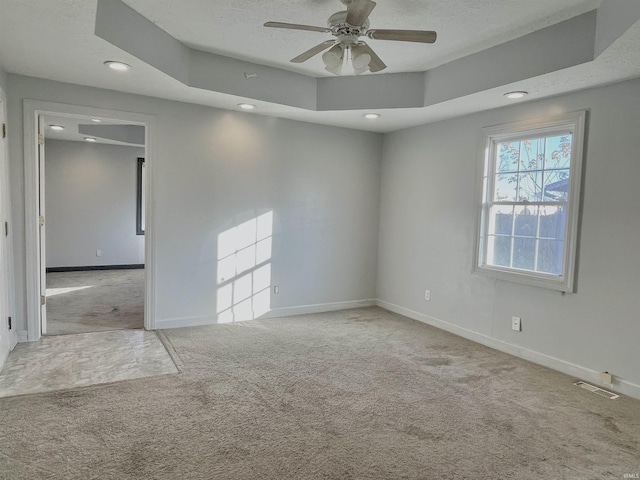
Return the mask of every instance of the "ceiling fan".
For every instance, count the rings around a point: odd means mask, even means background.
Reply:
[[[327,27],[320,27],[280,22],[265,22],[265,27],[311,31],[332,34],[336,39],[323,42],[292,59],[292,63],[301,63],[326,50],[322,57],[327,71],[339,76],[346,55],[350,54],[355,73],[360,74],[366,71],[377,72],[387,67],[366,42],[359,39],[364,36],[371,39],[427,43],[435,43],[437,35],[435,31],[384,29],[369,29],[370,22],[368,17],[375,7],[377,3],[371,0],[339,0],[346,5],[347,10],[337,12],[330,16],[327,22]]]

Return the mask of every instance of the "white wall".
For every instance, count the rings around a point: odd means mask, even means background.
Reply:
[[[140,264],[144,263],[144,236],[136,234],[136,180],[137,158],[145,155],[145,148],[137,147],[54,140],[47,139],[45,145],[46,253],[47,267],[61,267]],[[102,256],[96,257],[96,250],[101,250]]]
[[[156,309],[159,326],[192,324],[214,321],[216,314],[217,235],[233,226],[266,211],[274,211],[274,240],[272,262],[272,283],[280,285],[280,294],[271,296],[274,313],[291,313],[301,306],[328,304],[333,307],[375,297],[381,136],[377,134],[308,124],[246,113],[229,111],[13,75],[8,76],[12,199],[15,222],[17,313],[21,329],[26,328],[25,317],[24,188],[22,108],[24,99],[90,106],[148,114],[156,117],[157,157],[149,159],[155,166]]]
[[[640,79],[628,82],[491,111],[393,133],[384,137],[382,170],[378,278],[378,296],[382,305],[485,343],[581,377],[597,380],[597,373],[606,370],[617,376],[617,389],[640,398],[640,296],[637,291],[640,284],[640,210],[638,198],[640,171]],[[589,108],[584,186],[584,194],[577,293],[562,295],[558,292],[496,280],[472,271],[476,218],[479,207],[476,178],[482,127]],[[511,331],[510,316],[522,316],[522,332]],[[424,289],[432,290],[432,302],[424,302]]]

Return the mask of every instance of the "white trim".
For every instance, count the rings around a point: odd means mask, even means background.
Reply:
[[[342,310],[375,306],[378,302],[374,299],[363,299],[359,300],[317,304],[313,304],[287,307],[274,308],[262,317],[260,318],[270,318],[291,316]]]
[[[128,121],[146,126],[146,136],[145,157],[147,161],[147,180],[145,248],[145,312],[144,325],[147,330],[156,329],[155,314],[155,255],[154,192],[156,169],[156,121],[154,116],[138,113],[112,110],[100,108],[25,99],[23,106],[24,177],[25,185],[24,195],[25,205],[25,244],[26,270],[25,274],[27,315],[26,322],[28,341],[37,341],[40,337],[40,305],[38,229],[38,202],[37,135],[37,117],[41,114],[49,114],[109,118]]]
[[[382,308],[446,331],[475,342],[546,367],[609,389],[613,389],[620,393],[640,400],[640,385],[624,380],[616,379],[614,386],[603,383],[600,377],[600,372],[551,356],[497,339],[421,313],[383,300],[377,300],[377,305]]]
[[[580,214],[582,175],[582,168],[584,161],[584,152],[586,116],[586,110],[553,116],[537,118],[488,127],[482,129],[484,139],[478,167],[479,186],[477,190],[481,199],[476,226],[477,233],[473,258],[475,272],[487,274],[499,279],[567,292],[575,292],[576,286],[575,278]],[[495,150],[495,143],[510,140],[520,140],[550,133],[563,128],[572,133],[569,198],[566,205],[567,215],[563,254],[563,271],[561,275],[553,275],[486,264],[487,250],[487,198],[493,191],[493,181]],[[535,206],[545,202],[528,202],[523,204]],[[487,176],[486,193],[484,181]]]
[[[365,299],[361,300],[339,302],[319,304],[315,304],[287,307],[275,308],[255,320],[258,320],[308,314],[342,310],[375,306],[378,302],[374,299]],[[218,324],[215,316],[203,316],[199,317],[190,317],[163,319],[156,320],[156,328],[162,329],[188,327]]]

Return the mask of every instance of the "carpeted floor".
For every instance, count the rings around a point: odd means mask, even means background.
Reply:
[[[182,369],[182,373],[56,393],[0,399],[0,477],[7,479],[255,479],[274,480],[293,479],[415,479],[434,480],[457,479],[620,479],[640,472],[640,401],[622,397],[613,401],[574,387],[572,378],[492,350],[378,308],[373,308],[232,324],[170,330],[162,332]]]
[[[56,335],[95,332],[113,330],[143,328],[144,324],[144,269],[124,269],[122,270],[107,270],[47,273],[47,335]]]

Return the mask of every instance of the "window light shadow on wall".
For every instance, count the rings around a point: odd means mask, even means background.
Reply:
[[[69,287],[51,288],[46,288],[46,297],[51,297],[65,294],[94,287],[92,284],[88,286]]]
[[[271,264],[273,225],[273,212],[270,211],[218,234],[217,277],[217,323],[227,323],[256,319],[270,311]]]

